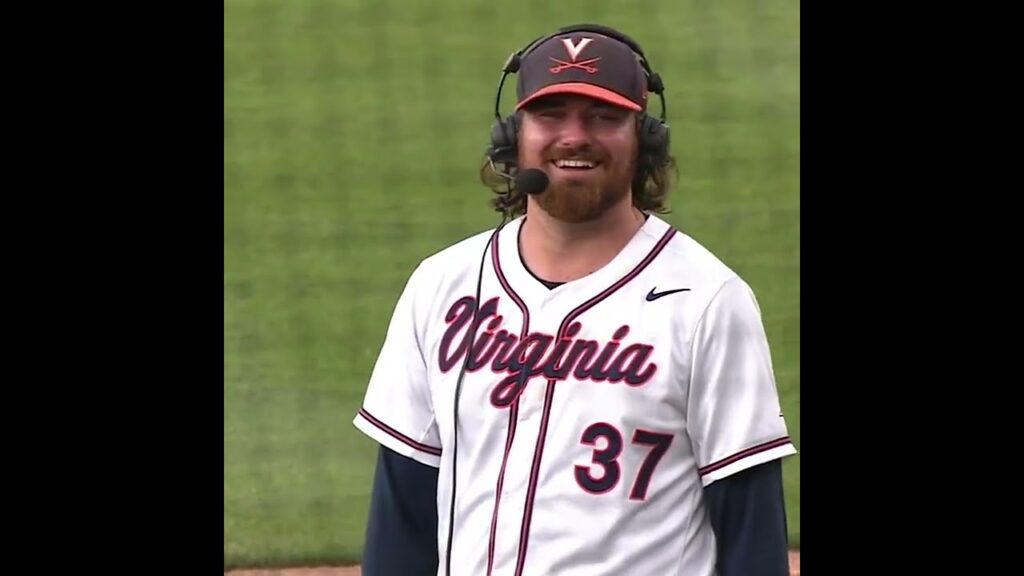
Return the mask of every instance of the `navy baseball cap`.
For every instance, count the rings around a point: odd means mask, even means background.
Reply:
[[[618,40],[596,32],[585,31],[559,34],[534,47],[523,56],[520,65],[517,89],[518,101],[516,111],[541,97],[556,94],[573,94],[586,96],[636,111],[645,110],[648,102],[647,77],[638,57],[628,45]]]

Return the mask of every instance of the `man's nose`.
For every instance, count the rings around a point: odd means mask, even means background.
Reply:
[[[560,127],[558,142],[558,146],[562,148],[570,148],[574,149],[589,146],[591,139],[591,135],[585,118],[580,115],[572,114],[566,116]]]

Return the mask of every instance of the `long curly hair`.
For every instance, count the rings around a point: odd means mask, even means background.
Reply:
[[[676,160],[668,149],[655,151],[639,151],[631,187],[633,205],[641,211],[664,214],[669,212],[666,204],[669,192],[673,189],[678,179],[678,170]],[[514,178],[519,170],[516,160],[512,158],[493,160],[485,154],[479,169],[480,181],[495,194],[488,204],[505,218],[510,220],[526,213],[527,201],[526,194],[516,189],[514,181],[501,174],[506,174]]]

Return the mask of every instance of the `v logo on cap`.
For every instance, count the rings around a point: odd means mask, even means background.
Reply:
[[[584,61],[578,61],[578,57],[582,51],[592,40],[591,38],[582,38],[577,45],[569,38],[563,38],[562,42],[570,58],[569,62],[550,56],[550,60],[557,64],[549,69],[552,74],[558,74],[567,69],[576,68],[583,70],[590,74],[598,73],[598,69],[594,64],[601,59],[599,57],[591,58]]]
[[[572,62],[576,62],[579,55],[582,51],[592,40],[591,38],[582,38],[578,44],[576,44],[569,38],[563,38],[562,41],[569,55]]]

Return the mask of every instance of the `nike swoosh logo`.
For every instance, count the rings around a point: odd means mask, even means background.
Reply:
[[[685,288],[668,290],[660,292],[656,292],[656,286],[646,295],[646,301],[653,301],[664,296],[675,293],[679,292],[690,291],[690,288]]]

